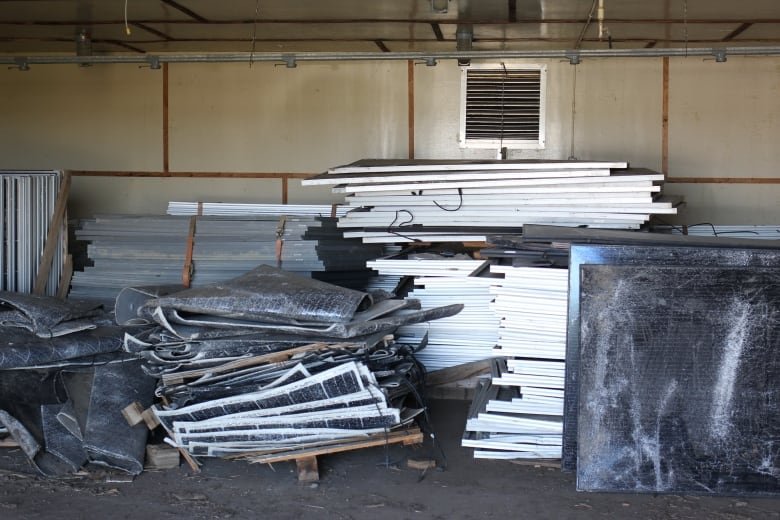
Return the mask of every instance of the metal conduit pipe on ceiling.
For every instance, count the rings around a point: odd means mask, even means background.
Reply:
[[[725,61],[726,56],[780,56],[780,46],[759,47],[679,48],[545,50],[525,51],[467,51],[445,52],[345,52],[338,53],[318,52],[283,53],[227,53],[89,56],[55,55],[0,56],[0,64],[9,65],[25,70],[31,65],[68,64],[140,64],[158,68],[163,63],[199,63],[260,62],[293,63],[307,61],[364,61],[387,60],[412,60],[433,64],[436,60],[493,59],[567,59],[572,63],[578,63],[581,58],[623,58],[627,57],[644,58],[667,57],[714,57],[719,61]]]

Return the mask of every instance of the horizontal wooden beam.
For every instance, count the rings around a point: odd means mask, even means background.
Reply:
[[[361,18],[307,19],[266,19],[256,20],[249,18],[229,20],[181,20],[149,19],[133,20],[132,24],[183,25],[252,25],[256,23],[259,26],[271,24],[320,24],[324,25],[339,24],[383,24],[388,23],[411,24],[429,24],[452,25],[462,24],[485,25],[505,25],[517,23],[532,24],[584,24],[588,18],[517,18],[514,22],[507,19],[457,19]],[[698,19],[670,18],[605,18],[603,23],[623,24],[780,24],[780,18],[702,18]],[[0,25],[85,26],[84,21],[72,20],[16,20],[0,22]],[[86,25],[124,25],[124,19],[92,20]]]
[[[391,42],[433,43],[442,41],[455,42],[454,38],[439,40],[435,38],[385,38],[378,40],[368,37],[353,38],[349,37],[289,37],[285,38],[255,38],[254,42],[271,43],[278,42],[295,43],[337,42],[346,43],[372,43],[378,46],[380,41],[384,44]],[[249,44],[253,40],[250,36],[239,38],[181,38],[159,39],[139,39],[134,41],[134,45],[144,45],[170,43],[232,43]],[[720,44],[724,42],[721,38],[713,38],[683,39],[677,38],[665,39],[642,37],[625,37],[623,38],[612,38],[612,43],[638,43],[643,44],[664,42],[672,44]],[[571,38],[557,37],[486,37],[484,38],[475,38],[474,42],[493,43],[533,43],[537,42],[554,43],[563,43],[570,42]],[[20,37],[4,38],[0,37],[0,42],[6,43],[17,42],[54,42],[71,43],[71,39],[58,37]],[[763,37],[741,38],[738,43],[775,43],[780,42],[780,35],[776,37]],[[93,39],[93,43],[120,45],[136,52],[145,53],[149,51],[114,40]],[[581,42],[596,43],[602,40],[595,38],[584,38]]]
[[[243,178],[266,179],[304,179],[316,174],[310,173],[292,172],[194,172],[172,171],[115,171],[93,170],[77,170],[71,171],[71,175],[81,177],[134,177],[157,178]]]
[[[780,184],[780,177],[762,177],[744,178],[722,177],[668,177],[665,181],[666,183],[685,184]]]

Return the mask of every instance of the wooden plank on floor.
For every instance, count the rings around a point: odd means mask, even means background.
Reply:
[[[274,454],[250,456],[244,458],[253,463],[272,463],[288,461],[360,449],[400,443],[406,445],[419,444],[423,442],[423,433],[417,428],[407,430],[376,434],[346,442],[314,448],[290,451]]]

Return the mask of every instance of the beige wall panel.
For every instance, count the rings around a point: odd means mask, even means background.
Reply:
[[[288,204],[340,204],[344,203],[344,195],[331,193],[331,186],[301,186],[301,179],[290,179],[288,182]]]
[[[704,61],[700,58],[672,59],[670,65],[670,94],[669,125],[670,145],[669,172],[671,177],[777,177],[780,158],[780,58],[745,58],[729,57],[726,63],[717,63],[712,60]],[[745,200],[744,205],[749,206],[753,201]]]
[[[702,222],[725,225],[776,225],[780,224],[780,185],[714,184],[667,184],[664,189],[665,193],[684,196],[687,203],[677,216],[668,221],[690,225]]]
[[[435,158],[494,159],[497,155],[497,150],[487,149],[461,148],[459,144],[461,69],[454,60],[446,60],[433,67],[418,65],[415,69],[415,157],[420,158]],[[568,62],[538,60],[534,61],[513,60],[505,62],[508,67],[517,64],[530,63],[547,65],[546,114],[546,148],[542,150],[531,150],[521,149],[509,150],[509,157],[514,159],[535,158],[559,159],[567,157],[570,139],[570,118],[572,69]]]
[[[125,65],[104,65],[89,67],[79,67],[75,65],[31,66],[30,71],[22,72],[0,68],[0,167],[34,169],[53,168],[119,170],[160,170],[162,165],[162,72]]]
[[[627,161],[633,166],[661,170],[662,129],[662,59],[654,59],[587,59],[577,66],[574,154],[578,159]]]
[[[238,202],[281,203],[281,180],[271,179],[250,179],[230,178],[218,179],[188,178],[74,177],[69,207],[70,218],[81,218],[103,213],[142,214],[165,214],[168,201]]]
[[[172,170],[199,171],[321,172],[330,167],[365,157],[389,158],[406,156],[406,64],[398,62],[326,64],[302,63],[294,70],[268,63],[255,63],[252,68],[245,64],[176,64],[170,66],[170,166]]]

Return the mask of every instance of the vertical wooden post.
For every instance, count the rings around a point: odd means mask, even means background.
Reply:
[[[52,265],[53,259],[57,249],[59,236],[63,229],[63,224],[65,217],[71,182],[71,175],[69,171],[64,171],[60,183],[45,242],[34,284],[32,293],[36,295],[44,295]]]
[[[281,178],[282,182],[282,204],[287,204],[288,202],[288,176],[286,175]]]
[[[162,64],[163,85],[162,114],[163,162],[163,172],[169,172],[169,90],[169,65],[167,62]]]
[[[669,169],[668,161],[669,157],[669,70],[669,57],[663,57],[662,102],[662,172],[665,178],[668,177]]]
[[[415,108],[414,104],[415,100],[414,87],[414,69],[415,65],[413,60],[407,60],[408,82],[408,159],[415,159],[415,129],[414,114]]]

